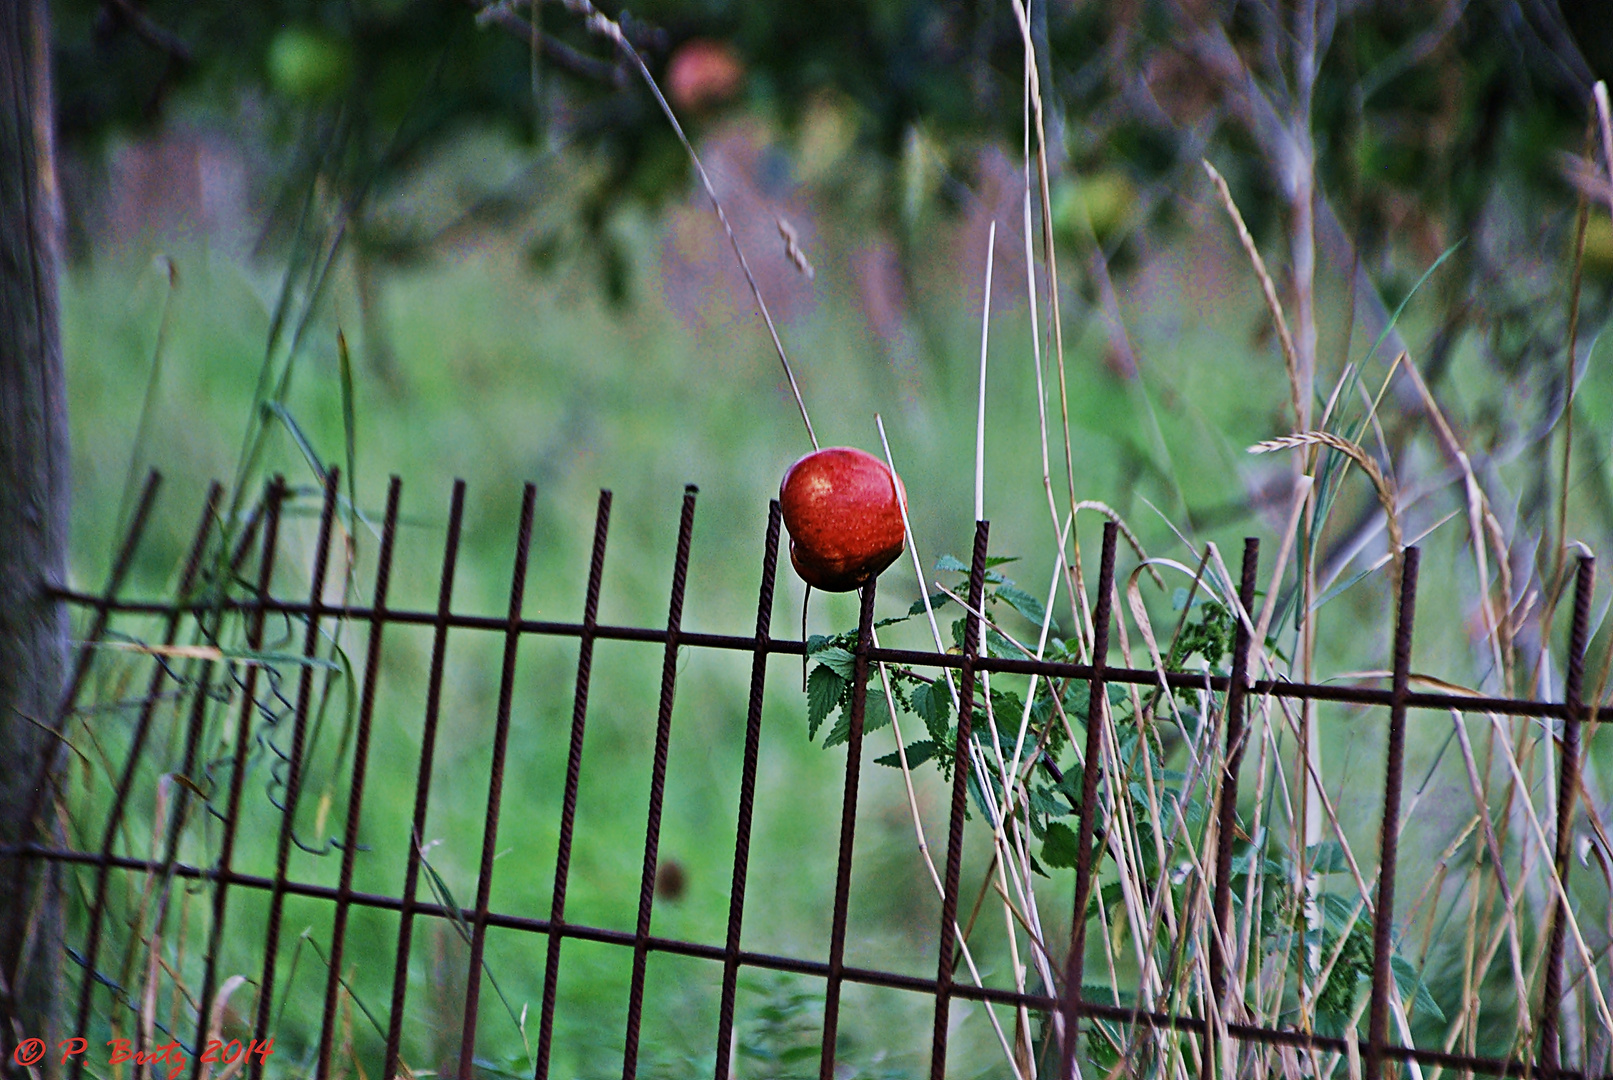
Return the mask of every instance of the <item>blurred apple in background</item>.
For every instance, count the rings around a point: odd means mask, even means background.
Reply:
[[[266,60],[271,83],[275,90],[292,97],[315,101],[335,96],[347,85],[354,64],[349,46],[334,36],[308,28],[295,26],[282,29],[271,40]]]
[[[1075,250],[1080,250],[1086,223],[1090,223],[1091,230],[1100,245],[1107,246],[1128,228],[1137,200],[1136,190],[1126,176],[1116,170],[1104,170],[1079,178],[1062,178],[1051,193],[1052,218],[1057,239]]]
[[[744,67],[733,49],[725,43],[717,40],[697,38],[681,44],[670,58],[666,71],[666,87],[672,104],[682,110],[696,111],[728,100],[735,96],[744,80]]]

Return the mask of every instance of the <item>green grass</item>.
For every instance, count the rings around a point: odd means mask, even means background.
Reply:
[[[601,619],[640,626],[663,622],[682,485],[700,484],[685,627],[744,635],[752,626],[767,502],[786,466],[808,448],[759,325],[747,318],[695,335],[664,310],[654,278],[655,225],[637,224],[636,305],[619,311],[600,302],[585,267],[534,278],[511,245],[491,244],[388,279],[385,312],[403,378],[390,389],[356,364],[357,501],[378,521],[390,472],[404,477],[403,521],[390,602],[401,609],[434,606],[451,481],[469,481],[456,611],[504,613],[522,480],[539,485],[526,616],[578,620],[597,489],[616,492]],[[1245,532],[1274,541],[1273,524],[1216,511],[1242,502],[1246,445],[1286,429],[1281,361],[1249,338],[1261,315],[1252,283],[1236,277],[1219,297],[1169,296],[1171,281],[1130,308],[1146,377],[1125,385],[1104,368],[1098,328],[1074,324],[1068,364],[1078,497],[1106,500],[1126,515],[1152,551],[1192,563],[1151,503],[1197,540],[1214,539],[1231,562]],[[976,315],[965,310],[961,284],[930,270],[917,301],[939,351],[922,357],[913,401],[855,311],[845,224],[828,227],[815,313],[784,332],[822,440],[879,450],[872,414],[884,413],[924,558],[967,553],[971,531]],[[129,593],[162,594],[182,554],[208,479],[233,477],[267,331],[275,277],[195,250],[176,253],[179,276],[154,417],[135,464],[163,469],[166,485]],[[75,585],[94,590],[104,580],[163,299],[160,279],[131,252],[71,271],[64,283],[73,443]],[[780,658],[769,677],[745,941],[746,948],[822,960],[827,947],[844,754],[808,744],[797,668]],[[686,652],[681,658],[661,853],[686,868],[687,896],[656,903],[654,933],[720,944],[725,931],[748,658]],[[655,646],[602,643],[596,657],[568,918],[629,931],[634,923],[661,654]],[[570,640],[525,640],[519,659],[493,897],[495,910],[547,917],[577,647]],[[939,906],[916,854],[898,772],[865,767],[847,962],[932,975]],[[430,863],[461,904],[474,898],[501,648],[497,635],[455,632],[450,647],[429,829]],[[995,552],[1026,555],[1013,571],[1031,592],[1043,592],[1052,561],[1024,315],[1003,315],[994,322],[988,414],[988,503]],[[429,629],[387,631],[355,887],[391,895],[401,886],[430,646]],[[570,941],[564,948],[555,1076],[603,1077],[619,1070],[630,952]],[[647,1075],[685,1075],[710,1066],[721,968],[709,963],[653,956],[643,1055]],[[465,950],[447,925],[427,919],[416,928],[403,1056],[415,1070],[443,1068],[457,1033],[451,979],[463,979]],[[848,987],[842,1023],[844,1056],[867,1075],[919,1075],[930,1040],[928,998]],[[329,910],[295,899],[287,905],[274,1064],[287,1070],[313,1051],[326,970],[299,934],[326,946]],[[344,459],[335,331],[358,323],[351,289],[343,277],[309,336],[287,407],[327,462]],[[1325,611],[1320,672],[1387,666],[1388,592],[1380,576],[1345,593]],[[1472,682],[1463,618],[1473,589],[1460,572],[1425,575],[1416,668]],[[385,1022],[397,918],[363,909],[354,914],[345,961],[356,998]],[[493,930],[488,968],[535,1043],[544,940]],[[1327,760],[1344,786],[1381,783],[1382,732],[1340,708],[1325,711]],[[323,835],[340,834],[349,762],[332,762],[344,704],[339,688],[312,771],[299,828],[314,837],[319,793],[334,791]],[[274,827],[263,757],[253,757],[238,868],[272,874]],[[236,891],[222,973],[256,977],[266,902]],[[480,1048],[488,1061],[524,1074],[521,1033],[484,982]],[[275,585],[284,596],[305,593],[315,523],[299,497]],[[178,718],[172,716],[131,811],[129,850],[145,854],[157,770],[176,767]],[[954,1075],[1004,1074],[990,1027],[976,1015],[958,1027]],[[743,979],[741,1031],[754,1033],[807,982]],[[94,692],[109,700],[147,677],[133,657],[103,656]],[[945,787],[927,771],[919,787],[932,850],[944,850]],[[773,633],[793,637],[799,628],[801,584],[782,567]],[[882,579],[881,614],[899,614],[918,594],[905,559]],[[278,431],[264,465],[307,487],[314,482],[300,452]],[[814,633],[855,624],[855,598],[815,597]],[[1460,521],[1429,538],[1427,564],[1462,565]],[[90,725],[114,762],[127,739],[127,712],[100,714]],[[1414,737],[1407,782],[1419,781],[1448,727]],[[296,853],[293,877],[334,884],[338,859]],[[378,1070],[380,1038],[357,1013],[351,1032],[366,1071]],[[361,530],[354,589],[368,600],[377,543]],[[1377,801],[1342,799],[1351,835],[1372,834]],[[109,785],[99,766],[80,807],[90,822]],[[972,844],[964,894],[972,898],[988,849]],[[981,919],[982,955],[999,955],[1000,919]],[[1494,395],[1494,379],[1465,357],[1473,396]],[[366,629],[346,626],[338,642],[358,666]],[[1613,383],[1599,370],[1585,392],[1601,409]],[[1083,552],[1096,556],[1097,518],[1082,519]],[[915,626],[902,626],[888,641],[928,648]],[[1345,483],[1349,506],[1370,497],[1358,473]],[[300,627],[280,626],[278,648],[300,648]],[[1060,872],[1045,895],[1067,898],[1070,874]],[[190,898],[194,934],[205,894]],[[182,970],[199,980],[194,947]],[[211,858],[193,839],[185,858]],[[890,750],[881,731],[868,756]]]

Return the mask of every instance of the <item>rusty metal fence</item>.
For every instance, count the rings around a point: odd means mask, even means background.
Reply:
[[[946,1076],[951,1003],[960,999],[1026,1008],[1034,1015],[1063,1018],[1062,1076],[1072,1075],[1081,1025],[1098,1020],[1188,1033],[1208,1044],[1220,1039],[1345,1053],[1346,1041],[1301,1031],[1118,1006],[1082,997],[1085,919],[1076,916],[1058,994],[985,988],[954,981],[956,930],[976,680],[986,671],[1089,682],[1092,702],[1106,701],[1106,683],[1158,688],[1161,673],[1109,664],[1116,527],[1106,526],[1096,596],[1093,665],[978,656],[989,524],[977,525],[970,576],[967,645],[951,654],[874,647],[872,582],[861,594],[831,933],[825,960],[757,953],[742,945],[764,689],[771,658],[804,656],[805,643],[773,636],[771,625],[780,536],[780,508],[773,502],[763,542],[756,624],[747,634],[691,633],[682,624],[697,490],[684,492],[665,627],[602,625],[598,613],[612,501],[608,490],[599,496],[583,613],[576,623],[531,620],[522,616],[536,492],[525,486],[505,616],[456,613],[453,598],[465,503],[463,482],[453,488],[435,610],[402,610],[388,604],[401,486],[392,478],[369,605],[332,604],[325,598],[340,490],[334,469],[326,478],[306,600],[271,594],[287,488],[277,480],[238,532],[232,550],[212,556],[222,491],[211,489],[173,600],[133,601],[119,597],[159,487],[154,474],[147,483],[102,595],[59,590],[60,601],[89,613],[58,723],[73,713],[109,623],[121,616],[157,617],[164,627],[114,792],[82,850],[38,846],[0,851],[5,857],[86,866],[93,872],[80,939],[69,943],[67,991],[76,1031],[86,1030],[106,984],[97,967],[109,932],[108,889],[114,875],[161,875],[208,885],[208,946],[191,1041],[178,1033],[197,1077],[219,974],[216,963],[236,890],[266,893],[270,907],[252,1023],[258,1040],[271,1037],[287,897],[307,897],[329,905],[328,967],[315,1076],[330,1076],[349,916],[357,906],[398,913],[398,930],[382,1077],[398,1076],[412,936],[420,919],[461,919],[471,933],[459,1078],[472,1077],[488,929],[524,932],[547,939],[535,1056],[537,1080],[549,1074],[564,944],[583,940],[632,951],[632,970],[623,1045],[623,1080],[637,1075],[649,954],[673,954],[721,965],[721,999],[714,1040],[716,1080],[729,1076],[737,981],[742,969],[763,969],[823,980],[822,1079],[833,1077],[842,988],[849,983],[913,992],[935,1002],[931,1077]],[[276,687],[293,720],[274,876],[245,874],[235,867],[243,780],[263,665],[203,657],[196,685],[229,678],[238,690],[233,765],[219,820],[218,858],[206,866],[180,861],[171,834],[160,857],[118,854],[118,837],[155,708],[179,679],[167,657],[186,619],[205,625],[227,613],[244,619],[248,649],[261,648],[268,617],[301,622],[304,659],[314,659],[325,621],[368,625],[338,885],[296,881],[288,872],[313,696],[313,665],[302,664],[295,689]],[[936,976],[925,978],[847,965],[846,938],[870,665],[879,662],[958,671],[961,686]],[[1230,678],[1183,672],[1165,676],[1173,687],[1224,694],[1219,727],[1225,744],[1212,912],[1223,932],[1229,924],[1232,839],[1248,703],[1258,696],[1346,703],[1383,710],[1388,732],[1376,911],[1395,911],[1407,716],[1418,709],[1536,718],[1559,727],[1556,870],[1565,883],[1572,863],[1568,839],[1579,779],[1582,725],[1595,714],[1583,699],[1593,563],[1578,563],[1563,703],[1417,692],[1409,688],[1418,560],[1415,547],[1404,554],[1389,689],[1249,679],[1250,626],[1238,626]],[[680,649],[735,651],[752,657],[726,937],[721,942],[678,940],[650,933]],[[566,909],[595,643],[604,639],[661,645],[663,657],[636,924],[631,932],[569,922]],[[580,643],[551,903],[547,912],[501,912],[490,907],[519,643],[531,636],[576,639]],[[456,911],[421,898],[421,849],[437,751],[445,648],[456,632],[501,637],[503,656],[475,902]],[[352,886],[385,628],[406,625],[431,628],[433,637],[412,821],[384,823],[411,838],[405,876],[395,896],[356,891]],[[1368,1037],[1359,1049],[1366,1077],[1394,1074],[1407,1063],[1484,1075],[1580,1078],[1586,1074],[1559,1065],[1558,1028],[1563,993],[1565,933],[1561,892],[1551,906],[1543,994],[1535,1006],[1538,1052],[1531,1060],[1497,1060],[1402,1045],[1389,1037],[1391,918],[1375,919]],[[1102,805],[1099,760],[1105,709],[1096,708],[1087,726],[1073,913],[1086,912],[1095,883],[1094,835]],[[207,692],[193,692],[180,775],[195,778]],[[194,597],[211,558],[248,589],[244,598]],[[1243,552],[1241,599],[1252,607],[1259,544],[1251,539]],[[1226,959],[1211,949],[1211,992],[1227,994]],[[266,1059],[260,1054],[247,1075],[260,1080]],[[0,1035],[8,1059],[16,1047],[10,1030]],[[82,1055],[70,1060],[74,1080],[86,1064]]]

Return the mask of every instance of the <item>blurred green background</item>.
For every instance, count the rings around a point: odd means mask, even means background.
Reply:
[[[277,471],[299,488],[276,589],[306,591],[319,462],[353,469],[360,511],[377,522],[391,473],[405,481],[392,606],[433,606],[452,480],[469,483],[456,611],[504,613],[522,481],[539,489],[526,617],[580,619],[596,491],[616,493],[601,619],[634,626],[663,623],[682,485],[700,485],[685,628],[746,635],[752,626],[767,506],[787,465],[810,448],[761,323],[681,150],[633,75],[559,6],[541,12],[542,49],[457,4],[275,3],[253,13],[171,4],[58,4],[58,81],[74,259],[62,284],[73,445],[75,587],[100,587],[138,474],[158,467],[166,482],[129,594],[169,591],[209,479],[255,491]],[[1288,508],[1286,459],[1249,457],[1246,447],[1292,429],[1288,387],[1257,282],[1197,162],[1206,153],[1223,169],[1292,306],[1291,208],[1265,132],[1236,101],[1238,78],[1197,68],[1221,41],[1268,100],[1307,117],[1321,200],[1343,240],[1319,226],[1317,407],[1350,362],[1375,394],[1394,356],[1370,349],[1388,311],[1467,445],[1512,544],[1517,602],[1547,584],[1555,545],[1573,537],[1600,549],[1613,526],[1613,376],[1595,346],[1608,309],[1613,226],[1595,209],[1586,231],[1568,533],[1556,534],[1564,355],[1573,255],[1585,84],[1603,58],[1595,34],[1539,35],[1520,59],[1495,42],[1507,4],[1320,5],[1329,34],[1307,106],[1296,68],[1261,51],[1286,30],[1245,5],[1033,3],[1048,99],[1074,490],[1123,514],[1149,552],[1193,565],[1205,540],[1233,559],[1245,534],[1274,546]],[[1040,596],[1053,569],[1023,243],[1019,32],[1010,7],[908,3],[701,5],[665,0],[628,23],[702,150],[773,310],[822,441],[880,451],[873,417],[883,415],[925,563],[969,549],[985,228],[996,221],[985,470],[993,553],[1024,556],[1010,572]],[[776,659],[768,685],[745,947],[821,960],[829,937],[844,752],[810,745],[795,665]],[[655,905],[654,933],[720,945],[726,922],[748,659],[686,651],[680,664],[662,855],[685,874]],[[661,650],[604,642],[596,659],[568,919],[631,930],[635,912]],[[1417,409],[1391,391],[1372,451],[1394,467],[1409,538],[1427,531],[1416,669],[1464,685],[1494,687],[1479,641],[1462,490]],[[520,654],[493,909],[547,916],[576,654],[572,641],[528,639]],[[865,765],[847,963],[932,976],[939,907],[916,851],[899,772]],[[457,631],[451,640],[427,856],[457,902],[474,898],[501,644],[496,635]],[[387,632],[356,888],[391,895],[401,886],[431,634],[397,627]],[[556,1076],[619,1072],[630,952],[570,941],[564,950]],[[711,1068],[720,967],[652,956],[643,1070],[660,1077]],[[544,941],[493,930],[478,1052],[487,1074],[530,1074]],[[417,1072],[452,1067],[467,951],[450,925],[427,919],[416,928],[403,1059]],[[747,973],[740,1002],[741,1076],[814,1074],[816,985]],[[928,1062],[928,998],[848,987],[841,1057],[857,1076],[918,1076]],[[274,1065],[296,1072],[317,1040],[328,910],[288,903]],[[395,916],[355,911],[347,952],[352,1060],[375,1070],[391,985]],[[1321,675],[1388,667],[1389,588],[1381,572],[1339,595],[1320,615]],[[1352,834],[1371,836],[1378,804],[1346,793],[1381,784],[1382,734],[1345,709],[1322,710],[1329,785]],[[1407,859],[1443,849],[1462,787],[1438,731],[1414,734],[1411,766],[1425,799]],[[340,833],[350,762],[335,719],[315,752],[300,829],[315,840]],[[1346,581],[1385,549],[1360,475],[1349,479],[1323,545]],[[240,870],[273,873],[267,760],[254,752]],[[265,900],[235,891],[223,973],[256,977]],[[1008,1075],[989,1024],[960,1004],[953,1075]],[[1040,326],[1055,491],[1066,489],[1050,338]],[[901,615],[920,592],[905,558],[880,580],[880,615]],[[943,851],[946,786],[926,770],[918,791],[932,852]],[[803,586],[782,567],[772,632],[798,634]],[[853,627],[855,597],[815,595],[810,632]],[[989,985],[1011,985],[995,916],[978,930]],[[1055,870],[1045,911],[1052,940],[1067,936],[1070,873]],[[116,701],[139,665],[110,657],[97,666],[97,693]],[[369,596],[377,540],[359,526],[352,590]],[[293,877],[334,884],[338,858],[295,854]],[[87,728],[112,762],[128,737],[110,712]],[[284,380],[284,422],[261,413],[263,371]],[[972,899],[990,849],[974,837],[963,878]],[[800,234],[811,277],[785,257],[781,218]],[[344,402],[336,333],[353,345],[353,398]],[[345,625],[332,643],[359,664],[367,631]],[[1144,592],[1160,623],[1182,578]],[[1081,517],[1082,550],[1094,574],[1098,516]],[[926,633],[907,623],[885,642],[929,648]],[[1358,272],[1379,288],[1378,312],[1347,284]],[[264,453],[243,468],[242,445],[262,426]],[[1592,770],[1613,768],[1606,737],[1592,741]],[[86,808],[107,781],[90,767]]]

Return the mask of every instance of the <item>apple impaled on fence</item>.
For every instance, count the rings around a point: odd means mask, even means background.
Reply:
[[[905,538],[901,501],[906,495],[899,478],[880,460],[856,448],[835,447],[818,450],[795,462],[785,473],[780,490],[781,512],[790,537],[790,558],[799,576],[811,586],[830,593],[855,590],[889,566],[904,550]]]

